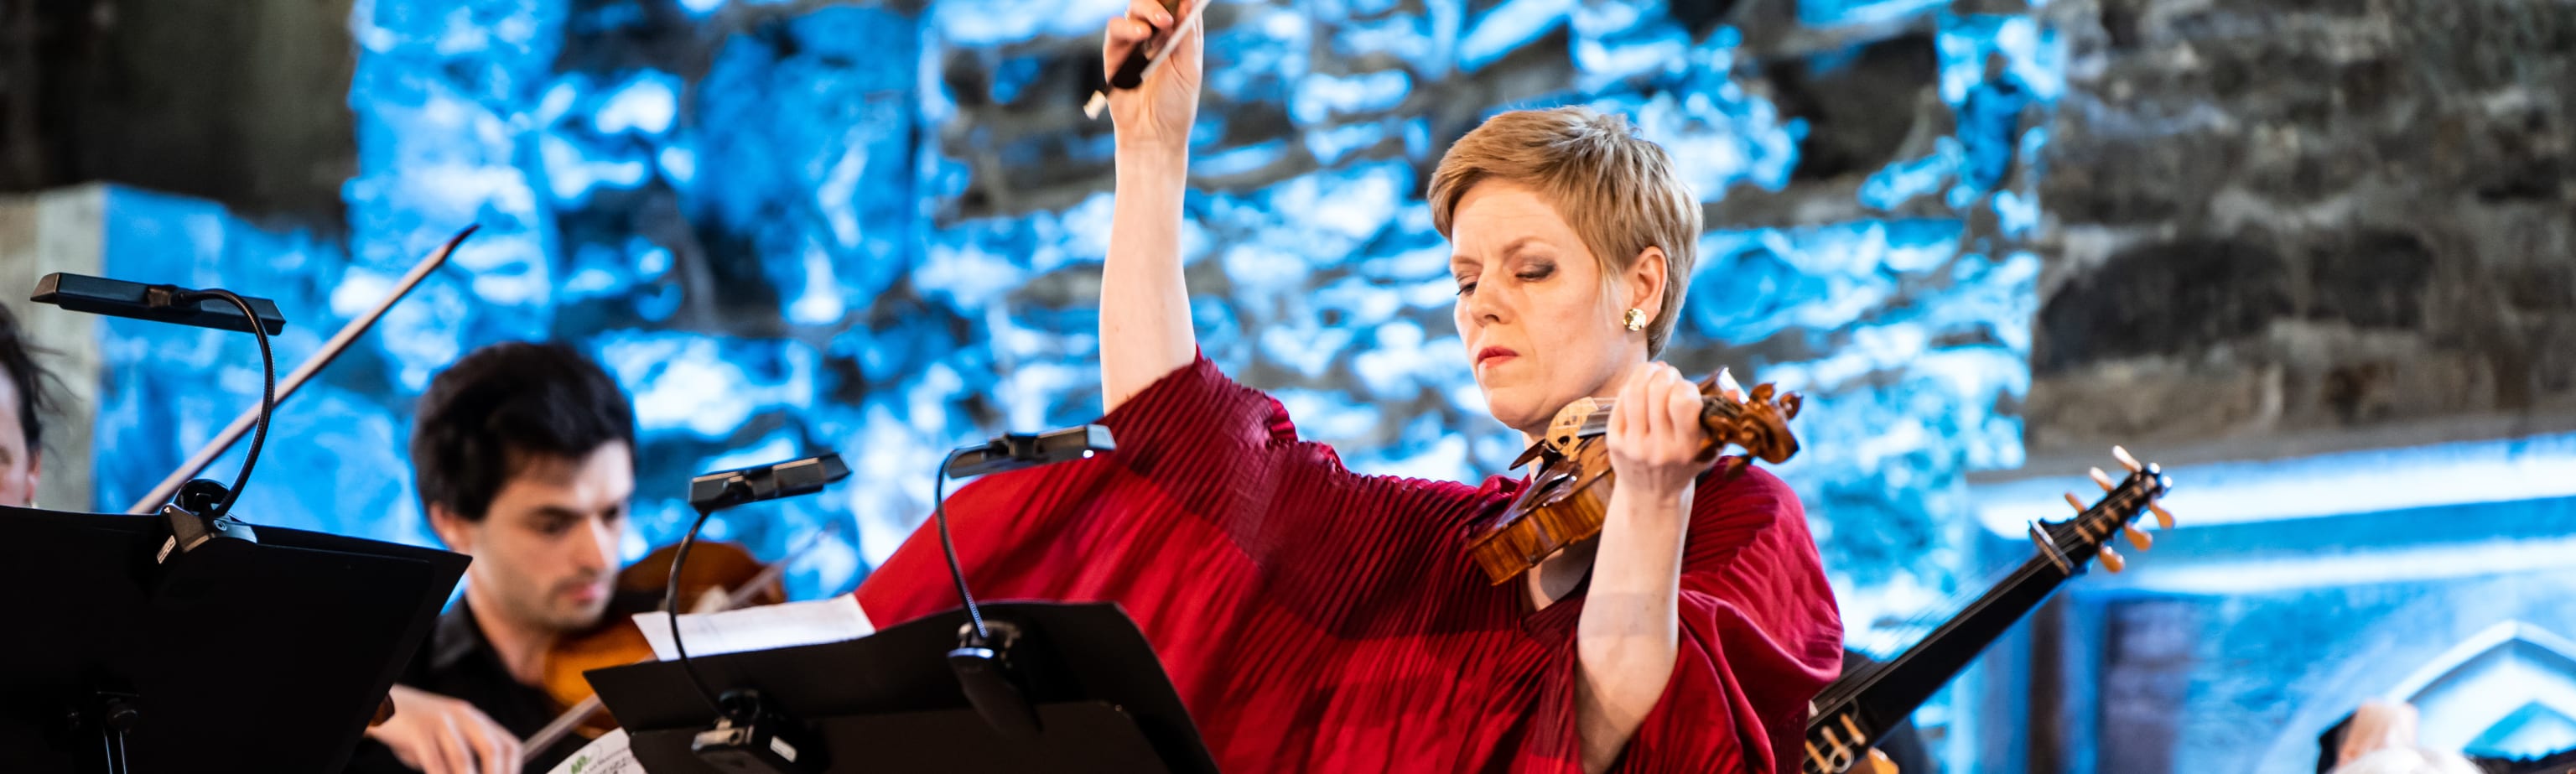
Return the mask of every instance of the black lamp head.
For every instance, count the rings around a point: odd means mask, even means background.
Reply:
[[[701,512],[710,512],[753,502],[803,495],[819,491],[827,485],[847,478],[850,472],[837,453],[826,453],[819,456],[700,475],[692,479],[689,494],[690,505]]]

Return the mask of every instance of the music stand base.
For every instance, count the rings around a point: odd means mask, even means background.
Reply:
[[[859,771],[896,773],[945,772],[953,774],[1044,771],[1054,774],[1170,774],[1174,769],[1166,764],[1133,717],[1104,701],[1040,703],[1034,708],[1046,733],[1036,740],[1012,740],[995,733],[973,709],[823,717],[811,723],[818,746],[833,749],[834,760],[851,766],[821,768],[822,772]],[[677,729],[638,732],[630,729],[631,748],[648,770],[692,773],[737,771],[714,764],[690,749],[701,731]]]
[[[99,741],[100,770],[109,774],[130,774],[126,753],[126,736],[140,721],[140,712],[135,706],[138,697],[133,694],[101,690],[94,692],[85,706],[77,707],[68,714],[70,727],[75,737],[95,733]]]

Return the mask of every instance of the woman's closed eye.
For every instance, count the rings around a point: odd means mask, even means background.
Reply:
[[[1523,267],[1513,275],[1518,281],[1529,283],[1544,281],[1552,277],[1556,272],[1556,265],[1552,262],[1539,262]],[[1457,278],[1458,287],[1457,291],[1460,296],[1471,295],[1479,283],[1475,277],[1462,275]]]

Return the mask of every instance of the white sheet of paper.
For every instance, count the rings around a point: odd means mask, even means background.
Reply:
[[[875,632],[871,622],[850,593],[826,599],[750,607],[710,614],[686,614],[679,616],[680,633],[692,657],[853,640]],[[658,611],[636,614],[633,619],[660,660],[676,659],[667,614]]]
[[[644,774],[644,769],[636,760],[630,747],[628,733],[622,729],[615,729],[604,734],[549,770],[548,774]]]

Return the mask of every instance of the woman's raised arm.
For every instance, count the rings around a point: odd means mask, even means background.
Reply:
[[[1180,238],[1187,179],[1189,133],[1195,117],[1201,82],[1203,23],[1195,20],[1178,47],[1138,88],[1112,91],[1109,100],[1116,133],[1116,186],[1113,220],[1101,289],[1099,320],[1104,411],[1113,409],[1163,376],[1191,362],[1197,351],[1181,263]],[[1105,71],[1114,72],[1137,47],[1157,51],[1197,0],[1179,0],[1172,9],[1151,0],[1132,0],[1126,15],[1108,22],[1103,51]]]

